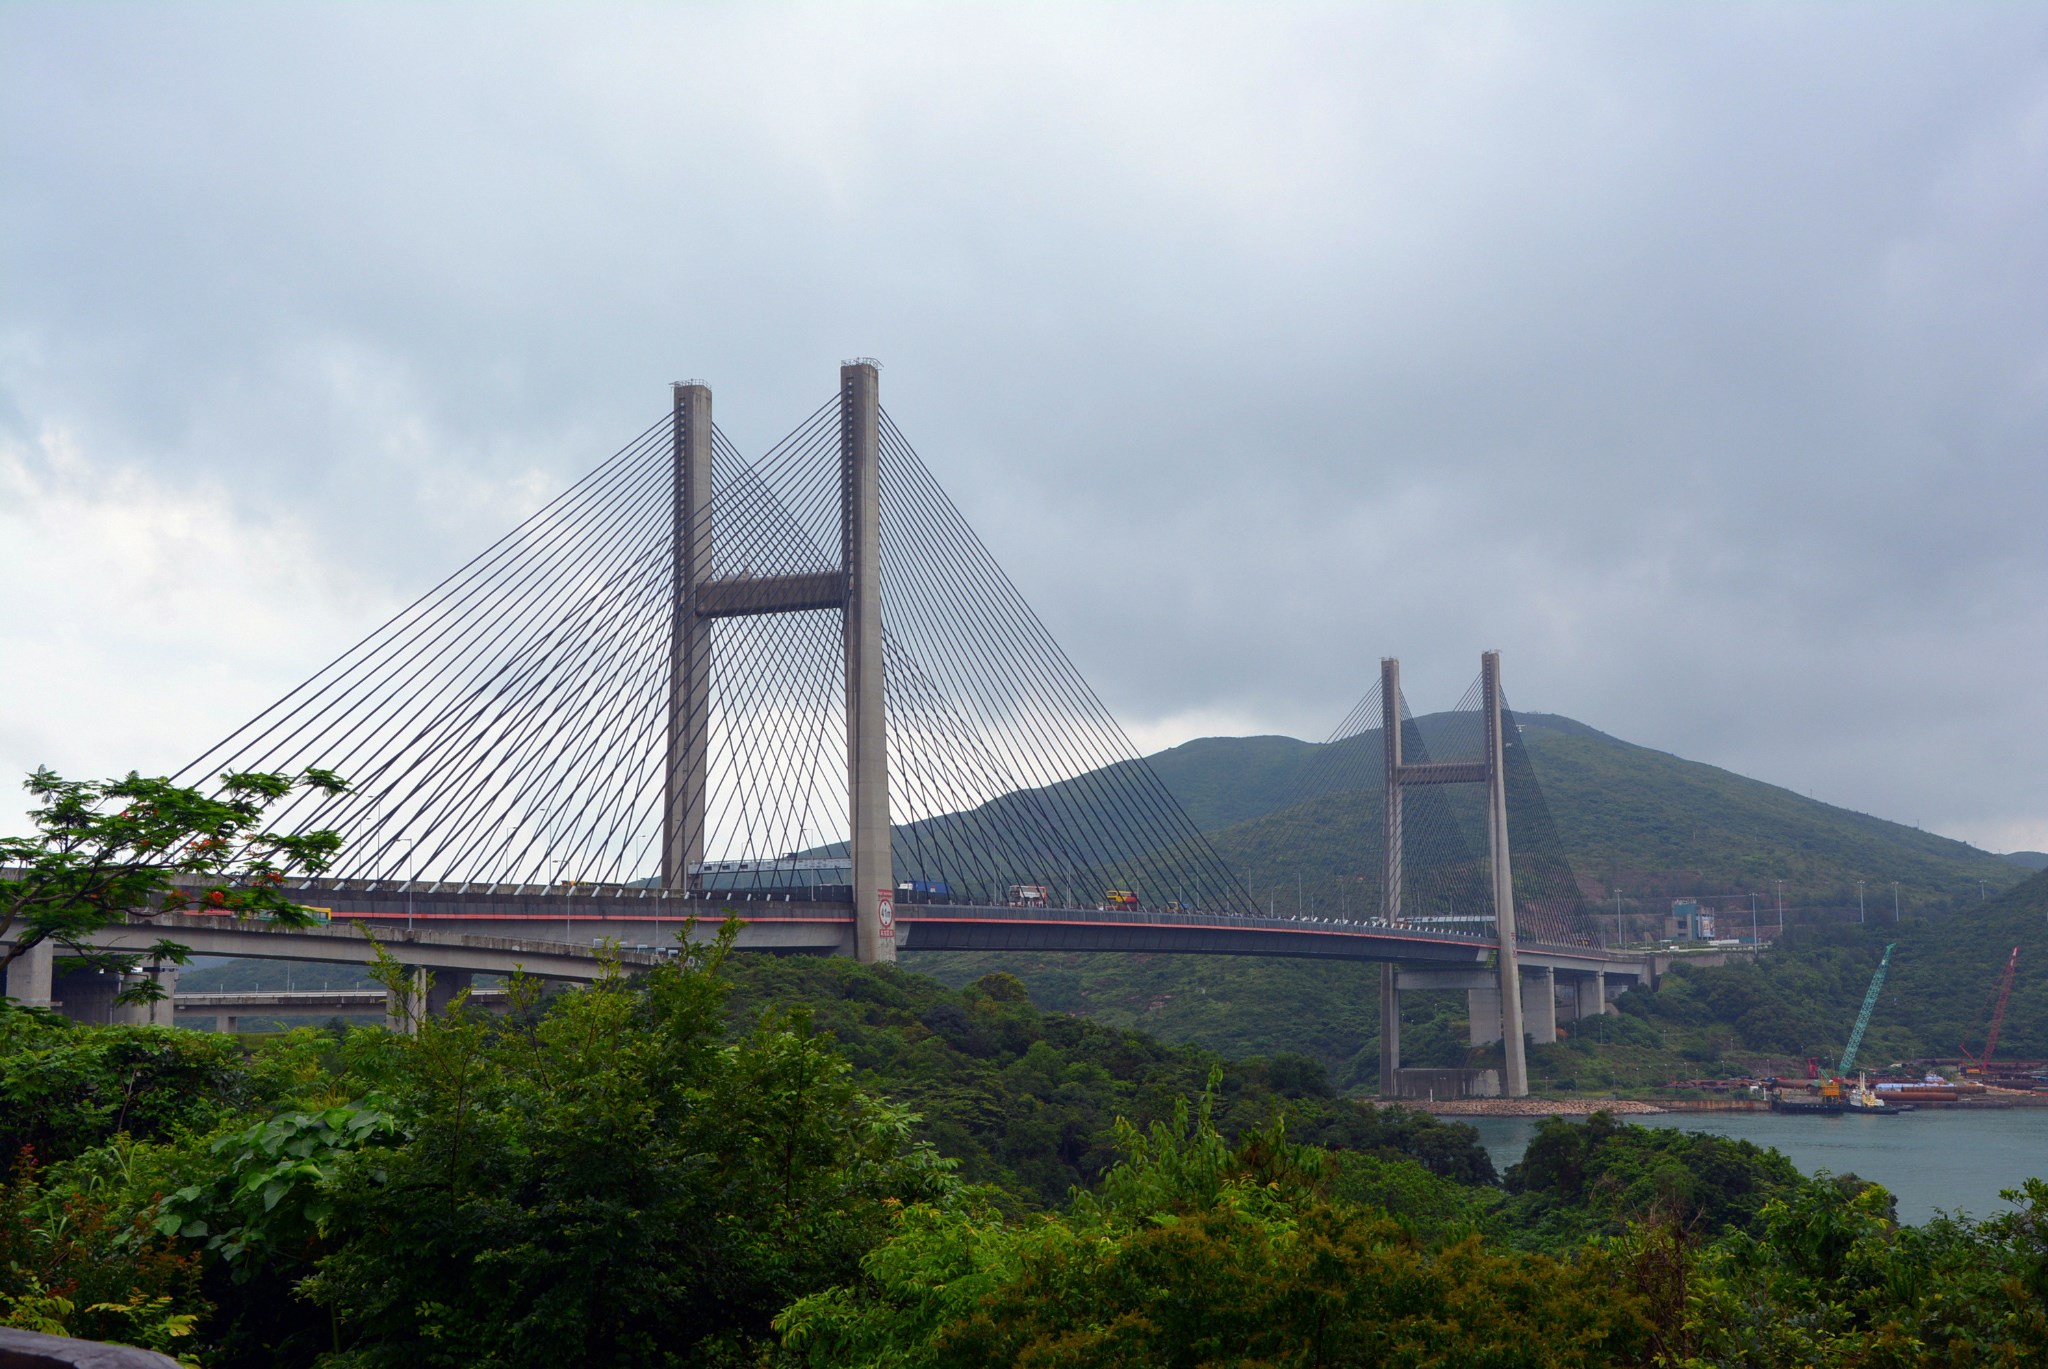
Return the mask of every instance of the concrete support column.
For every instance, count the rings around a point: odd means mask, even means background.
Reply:
[[[1546,967],[1528,973],[1525,979],[1523,996],[1524,1024],[1529,1041],[1535,1045],[1554,1044],[1557,1040],[1557,1018],[1556,1005],[1557,983],[1554,969]]]
[[[217,1030],[224,1034],[233,1035],[239,1032],[239,1017],[232,1014],[223,1013],[216,1018]]]
[[[177,970],[175,965],[144,966],[134,974],[122,976],[121,989],[153,979],[165,994],[163,998],[143,1003],[111,1004],[111,1020],[118,1024],[166,1026],[175,1025],[174,1019]]]
[[[880,579],[879,413],[878,370],[872,361],[855,361],[841,368],[842,564],[849,584],[844,620],[844,646],[850,806],[850,840],[857,957],[863,962],[896,960],[893,916],[884,915],[893,903],[894,879],[889,807]]]
[[[1381,965],[1380,1008],[1380,1097],[1393,1098],[1399,1096],[1399,1074],[1401,1067],[1400,1044],[1400,1005],[1397,967],[1390,962]]]
[[[1489,1045],[1503,1040],[1500,990],[1496,987],[1468,989],[1468,1043],[1475,1047]]]
[[[1580,1020],[1600,1015],[1605,1011],[1605,976],[1601,971],[1574,976],[1574,1018]]]
[[[51,1006],[53,995],[54,948],[50,942],[42,941],[31,947],[8,966],[5,985],[5,995],[19,1005],[46,1008]]]
[[[690,382],[673,385],[673,510],[671,640],[662,871],[664,888],[687,889],[689,869],[703,861],[707,789],[712,625],[697,614],[697,586],[713,579],[711,507],[713,430],[711,392],[706,385]]]
[[[386,992],[385,1028],[393,1033],[411,1035],[416,1031],[417,1023],[426,1003],[430,977],[428,970],[421,966],[409,966],[407,970],[407,979],[404,994]]]
[[[115,998],[120,988],[119,976],[92,969],[78,969],[55,976],[53,986],[53,1003],[68,1020],[95,1025],[107,1025],[117,1021]]]
[[[1525,1097],[1528,1091],[1514,899],[1505,789],[1504,749],[1499,652],[1487,652],[1482,655],[1482,680],[1488,793],[1489,835],[1495,914],[1499,940],[1498,963],[1504,1055],[1504,1092],[1507,1097]]]
[[[440,969],[433,972],[429,978],[424,998],[424,1016],[445,1016],[458,996],[469,991],[473,985],[474,974],[469,971]]]

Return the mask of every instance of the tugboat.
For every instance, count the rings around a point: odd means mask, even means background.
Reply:
[[[1769,1089],[1769,1108],[1774,1112],[1816,1115],[1840,1115],[1847,1109],[1839,1080],[1830,1078],[1820,1082],[1817,1089],[1810,1093],[1791,1093],[1773,1080]]]
[[[1811,1094],[1789,1092],[1773,1081],[1769,1094],[1769,1108],[1775,1112],[1814,1115],[1894,1115],[1913,1110],[1909,1107],[1888,1102],[1869,1086],[1865,1076],[1859,1075],[1855,1085],[1845,1092],[1842,1080],[1833,1077],[1822,1080]]]
[[[1857,1083],[1845,1101],[1844,1112],[1860,1115],[1895,1115],[1912,1110],[1910,1105],[1902,1106],[1887,1101],[1868,1085],[1866,1076],[1859,1072]]]

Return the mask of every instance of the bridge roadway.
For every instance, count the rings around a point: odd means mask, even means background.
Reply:
[[[202,953],[284,959],[369,959],[367,943],[338,924],[364,923],[406,964],[500,974],[519,956],[529,972],[552,978],[590,979],[590,946],[614,942],[630,963],[670,947],[687,919],[696,918],[695,940],[709,940],[728,914],[741,922],[738,949],[781,953],[852,954],[855,922],[850,904],[742,894],[686,895],[636,889],[556,891],[534,886],[474,888],[332,885],[286,890],[296,900],[328,911],[336,927],[288,932],[222,917],[160,917],[106,934],[107,946],[136,950],[162,932]],[[896,909],[895,932],[899,951],[1080,951],[1262,956],[1392,963],[1409,970],[1473,971],[1490,964],[1495,947],[1481,936],[1336,920],[1144,911],[911,904]],[[1638,983],[1651,979],[1655,968],[1646,958],[1582,946],[1524,945],[1520,955],[1524,968]]]

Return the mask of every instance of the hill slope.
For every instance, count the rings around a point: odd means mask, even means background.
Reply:
[[[1814,904],[1854,909],[1857,879],[1865,880],[1872,910],[1889,910],[1890,882],[1897,879],[1907,915],[1958,912],[1954,933],[1967,939],[1981,909],[1980,888],[1993,894],[2028,878],[2014,861],[1911,827],[1828,805],[1728,771],[1625,742],[1563,716],[1524,713],[1521,737],[1562,845],[1588,897],[1603,902],[1619,886],[1631,911],[1660,912],[1674,895],[1763,893],[1766,919],[1780,878],[1793,915]],[[907,963],[958,985],[997,968],[1019,975],[1040,1005],[1242,1056],[1297,1050],[1324,1061],[1341,1087],[1369,1087],[1377,1072],[1377,974],[1373,967],[1165,956],[912,955]],[[1373,857],[1356,835],[1377,823],[1377,795],[1328,797],[1305,804],[1290,804],[1323,747],[1283,737],[1203,738],[1150,757],[1158,774],[1223,854],[1251,880],[1259,903],[1328,913],[1364,896],[1358,881]],[[1449,1063],[1456,1050],[1448,1003],[1422,1008],[1430,1017],[1405,1034],[1404,1053],[1412,1063]],[[1961,1008],[1927,1009],[1915,1018],[1929,1046]],[[1818,1033],[1838,1016],[1829,998],[1812,1025]],[[1439,715],[1421,720],[1426,738],[1445,725]],[[1860,1001],[1868,966],[1852,989]],[[1368,773],[1378,757],[1359,758]]]

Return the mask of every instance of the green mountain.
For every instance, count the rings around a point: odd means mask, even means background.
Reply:
[[[1907,918],[1954,919],[1954,933],[1967,941],[1986,899],[2026,879],[2028,870],[2004,857],[1911,827],[1840,808],[1723,769],[1631,744],[1562,716],[1523,713],[1519,739],[1541,794],[1540,806],[1510,800],[1519,885],[1526,890],[1532,845],[1567,860],[1599,934],[1647,933],[1677,896],[1719,898],[1740,931],[1754,892],[1762,926],[1773,924],[1780,885],[1791,925],[1853,917],[1861,879],[1873,922],[1890,911],[1893,880]],[[1377,974],[1376,967],[1193,957],[1041,954],[912,954],[907,963],[957,985],[999,968],[1018,975],[1041,1005],[1244,1057],[1297,1050],[1322,1060],[1341,1087],[1368,1087],[1377,1074]],[[1149,757],[1152,767],[1232,866],[1248,877],[1259,904],[1318,915],[1367,910],[1376,898],[1376,737],[1354,756],[1286,737],[1202,738]],[[1404,1056],[1412,1063],[1456,1063],[1461,1000],[1418,1001],[1418,1022],[1404,1030]],[[1456,714],[1418,719],[1421,736],[1439,755],[1456,750]],[[1303,788],[1334,777],[1368,787],[1300,801]],[[1929,1043],[1965,1005],[1922,1013]],[[1439,790],[1449,823],[1476,798]],[[1610,917],[1616,888],[1622,889],[1623,929]]]
[[[2026,873],[2009,859],[1920,829],[1836,807],[1726,770],[1629,743],[1557,714],[1517,714],[1529,760],[1562,848],[1587,896],[1606,903],[1616,888],[1644,904],[1684,896],[1776,895],[1779,880],[1788,903],[1854,907],[1858,879],[1871,900],[1897,880],[1902,898],[1915,908],[1950,907],[2017,883]],[[1200,739],[1150,757],[1150,763],[1200,828],[1259,886],[1286,888],[1300,872],[1342,868],[1342,857],[1327,850],[1332,812],[1344,806],[1344,794],[1302,804],[1300,787],[1330,748],[1278,737]],[[1350,777],[1378,774],[1377,746],[1343,769]],[[1377,824],[1378,794],[1368,789],[1349,805]],[[1425,741],[1453,726],[1445,714],[1418,720]]]

